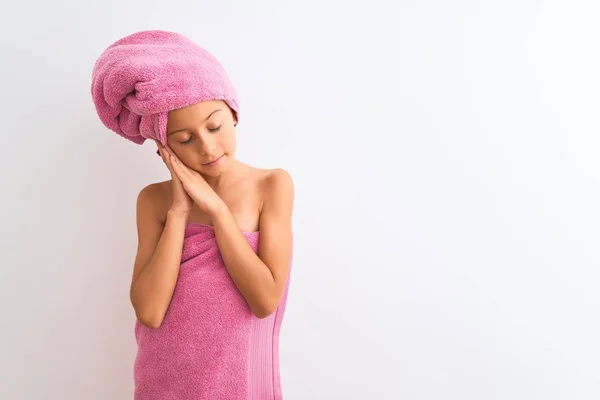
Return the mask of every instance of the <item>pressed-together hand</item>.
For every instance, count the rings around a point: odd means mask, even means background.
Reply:
[[[201,174],[187,167],[174,153],[170,148],[162,147],[166,155],[167,164],[183,187],[185,191],[194,202],[199,207],[201,211],[211,216],[220,210],[223,204],[222,200],[206,181]]]
[[[193,201],[184,188],[182,183],[173,169],[170,162],[168,160],[168,154],[164,146],[160,142],[156,141],[159,153],[170,172],[172,180],[172,197],[173,195],[171,210],[184,213],[189,214],[193,205]]]

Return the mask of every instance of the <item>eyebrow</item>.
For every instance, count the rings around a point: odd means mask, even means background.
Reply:
[[[188,128],[182,128],[184,129],[180,129],[169,132],[167,135],[168,136],[172,134],[188,130]],[[203,122],[204,122],[210,118],[211,116],[217,112],[222,111],[222,109],[218,109],[214,111],[209,115],[205,118]]]

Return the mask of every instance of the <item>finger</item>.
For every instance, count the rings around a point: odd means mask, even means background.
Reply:
[[[187,182],[192,176],[191,172],[187,166],[180,160],[172,149],[168,146],[164,146],[163,149],[165,151],[167,159],[169,160],[169,164],[178,176],[181,179]]]
[[[191,171],[181,160],[176,159],[173,163],[178,172],[178,175],[187,181],[189,181],[193,179],[193,175]]]
[[[168,154],[167,157],[171,170],[175,173],[180,180],[184,181],[186,178],[184,171],[181,166],[177,161],[172,154]]]
[[[176,174],[175,168],[173,164],[172,158],[166,152],[165,155],[166,164],[172,174]]]
[[[178,168],[179,174],[184,174],[189,177],[191,177],[191,172],[189,168],[173,153],[175,152],[170,151],[171,159],[171,163]]]
[[[178,158],[172,150],[168,148],[164,148],[166,149],[167,156],[171,165],[174,167],[179,167],[180,170],[183,169],[181,168],[182,164]]]
[[[174,161],[180,161],[178,157],[173,150],[169,147],[165,147],[166,152],[171,156]]]
[[[168,165],[165,155],[164,150],[160,149],[158,150],[157,151],[159,155],[162,159],[162,160],[165,164],[165,165],[169,166]]]
[[[172,177],[176,177],[177,175],[174,169],[172,161],[169,155],[166,151],[164,147],[161,150],[162,155],[163,159],[164,162],[170,172],[172,176]]]
[[[172,158],[171,160],[171,166],[174,172],[180,180],[184,183],[188,182],[188,178],[185,174],[181,167],[179,165],[172,161]]]
[[[171,153],[168,147],[167,146],[163,146],[161,150],[163,153],[165,157],[165,159],[168,159]]]

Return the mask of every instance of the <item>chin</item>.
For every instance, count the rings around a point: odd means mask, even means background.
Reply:
[[[216,164],[212,165],[201,165],[199,170],[203,175],[212,176],[217,176],[229,168],[229,159],[227,155],[223,155],[217,162]]]

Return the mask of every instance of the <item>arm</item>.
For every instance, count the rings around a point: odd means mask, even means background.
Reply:
[[[131,302],[135,310],[136,316],[140,323],[151,328],[156,328],[161,325],[172,297],[179,272],[187,214],[183,212],[168,211],[164,225],[157,217],[160,213],[154,199],[157,188],[151,185],[141,191],[138,197],[137,210],[138,249],[135,261],[130,293]]]
[[[292,246],[292,214],[294,194],[293,182],[289,174],[283,170],[279,170],[264,181],[264,200],[259,222],[260,234],[258,256],[253,250],[240,230],[233,216],[227,206],[223,203],[213,215],[213,222],[217,242],[226,267],[232,279],[253,312],[258,318],[264,318],[270,315],[278,306],[288,277]]]

